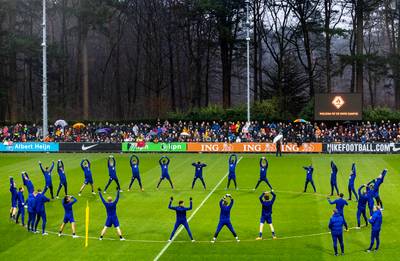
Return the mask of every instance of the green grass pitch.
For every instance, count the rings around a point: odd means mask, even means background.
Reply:
[[[218,201],[225,193],[228,154],[171,154],[170,172],[176,188],[173,192],[167,182],[163,182],[159,191],[155,189],[160,173],[158,162],[160,154],[140,154],[140,169],[145,191],[140,193],[136,181],[133,187],[135,191],[127,192],[131,174],[128,154],[115,155],[117,162],[117,171],[123,190],[117,209],[122,231],[128,241],[108,240],[96,240],[105,222],[105,210],[97,195],[92,195],[89,188],[85,189],[74,208],[74,213],[77,224],[77,235],[84,236],[84,227],[86,200],[90,206],[89,246],[85,248],[83,238],[73,239],[69,236],[60,237],[51,233],[47,236],[29,233],[21,226],[13,224],[8,218],[10,199],[8,176],[16,177],[17,186],[21,185],[20,172],[26,169],[37,188],[42,188],[44,180],[37,163],[39,159],[46,165],[59,159],[64,160],[70,194],[76,195],[83,181],[83,174],[79,166],[81,158],[86,157],[91,160],[95,186],[104,188],[108,178],[106,164],[107,154],[1,154],[0,161],[0,260],[153,260],[166,245],[175,220],[175,213],[167,208],[170,195],[177,200],[182,199],[188,204],[189,196],[193,197],[193,209],[188,216],[197,211],[189,223],[197,243],[191,243],[185,231],[181,232],[176,239],[161,256],[160,260],[334,260],[331,238],[327,227],[333,206],[328,204],[326,197],[330,191],[330,160],[335,160],[339,170],[338,178],[339,188],[347,196],[347,183],[352,161],[357,164],[356,187],[379,175],[384,168],[388,168],[388,174],[381,188],[381,197],[385,206],[380,251],[376,253],[364,253],[369,243],[370,229],[352,230],[344,234],[346,256],[337,258],[345,260],[398,260],[400,234],[399,183],[400,155],[285,155],[280,159],[268,154],[269,164],[268,176],[278,195],[273,210],[273,221],[278,239],[270,240],[269,226],[264,227],[264,241],[254,241],[257,236],[261,207],[257,197],[267,188],[263,183],[256,192],[252,190],[259,176],[259,154],[238,155],[242,158],[237,168],[238,191],[229,190],[235,200],[231,215],[233,225],[242,241],[237,244],[228,230],[224,228],[215,244],[209,243],[216,228],[219,215]],[[64,215],[60,199],[46,204],[48,221],[47,230],[56,232]],[[194,190],[190,189],[194,171],[191,163],[198,160],[206,162],[205,178],[208,187],[205,192],[198,181]],[[314,177],[318,193],[302,193],[305,177],[303,166],[312,162],[315,168]],[[345,217],[350,227],[356,226],[356,202],[352,201],[345,209]],[[105,237],[117,239],[114,229],[109,229]],[[58,179],[56,170],[53,170],[53,184],[57,189]],[[113,184],[107,195],[115,196]],[[70,226],[66,225],[65,233],[70,234]],[[208,197],[203,205],[199,208],[201,202]]]

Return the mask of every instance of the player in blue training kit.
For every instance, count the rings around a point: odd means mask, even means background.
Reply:
[[[172,206],[173,198],[171,196],[170,201],[168,207],[170,209],[176,211],[176,220],[173,231],[172,232],[168,241],[172,241],[173,238],[176,232],[180,225],[183,225],[187,231],[189,236],[192,241],[193,242],[195,241],[194,240],[188,224],[186,216],[186,212],[192,210],[192,199],[190,196],[190,204],[189,208],[184,207],[184,201],[179,201],[178,206]]]
[[[306,170],[306,178],[304,190],[303,192],[306,192],[307,190],[308,183],[312,183],[311,184],[314,190],[314,194],[316,191],[316,190],[313,179],[313,170],[314,170],[312,165],[306,167],[302,167]]]
[[[231,195],[227,194],[220,200],[219,205],[221,210],[220,213],[220,218],[216,231],[212,240],[211,243],[215,243],[217,237],[222,228],[225,226],[229,229],[235,238],[237,242],[241,242],[240,241],[232,225],[230,218],[230,214],[234,201]],[[228,197],[230,199],[230,203],[228,199]]]
[[[45,188],[42,190],[45,191],[48,189],[50,190],[51,198],[52,199],[54,199],[53,191],[52,176],[51,178],[53,167],[54,169],[54,161],[52,161],[52,164],[50,168],[48,167],[43,168],[42,164],[39,160],[39,165],[42,172],[44,176],[45,180]]]
[[[329,224],[328,226],[331,231],[331,235],[332,237],[335,256],[338,256],[337,245],[337,241],[339,241],[340,246],[341,250],[341,254],[344,255],[344,251],[343,232],[343,225],[345,225],[345,222],[343,217],[339,212],[337,209],[335,209],[331,218],[330,219]]]
[[[112,197],[108,197],[106,202],[101,193],[101,189],[99,187],[98,189],[99,195],[106,209],[107,215],[107,217],[105,225],[101,233],[99,240],[102,240],[105,233],[106,233],[107,229],[113,226],[116,228],[117,233],[119,236],[121,241],[124,241],[125,239],[122,235],[122,233],[119,226],[119,221],[116,212],[117,203],[118,203],[120,195],[120,190],[121,189],[117,188],[117,195],[115,200],[113,201]]]
[[[274,229],[272,222],[272,208],[276,198],[276,194],[275,194],[272,189],[271,192],[266,192],[262,193],[259,199],[262,205],[262,211],[260,220],[260,224],[259,235],[256,239],[257,240],[262,240],[262,237],[264,224],[266,221],[268,225],[269,224],[271,231],[273,240],[277,238],[276,237]],[[270,199],[270,193],[272,194],[272,199]]]
[[[26,202],[25,201],[23,191],[24,193],[24,188],[22,187],[20,187],[18,193],[18,201],[17,206],[18,204],[18,211],[16,217],[16,221],[17,225],[19,222],[19,218],[21,215],[21,222],[22,226],[25,226],[25,206]]]
[[[354,162],[352,165],[351,173],[349,177],[348,188],[349,197],[348,200],[352,200],[352,194],[354,193],[356,200],[358,200],[358,196],[355,189],[355,184],[354,184],[356,177],[356,167]]]
[[[35,228],[36,210],[36,199],[37,193],[35,190],[34,192],[29,194],[28,196],[27,205],[28,217],[28,221],[27,228],[29,232],[33,232],[35,231],[34,226]]]
[[[105,194],[107,190],[107,189],[112,182],[113,181],[115,181],[117,185],[118,190],[121,192],[122,192],[121,187],[120,189],[120,185],[116,172],[116,161],[114,157],[113,156],[109,156],[107,163],[108,166],[109,180],[105,187],[104,192]]]
[[[56,195],[57,200],[58,199],[59,193],[62,187],[64,187],[65,196],[66,195],[68,194],[67,189],[67,181],[64,166],[63,162],[60,160],[58,160],[57,165],[57,169],[60,181],[59,184]]]
[[[366,191],[362,192],[362,189],[367,186],[366,185],[362,185],[358,190],[358,196],[359,196],[357,208],[357,216],[356,214],[357,220],[357,225],[356,229],[360,229],[360,221],[361,215],[362,215],[365,221],[367,227],[368,225],[368,220],[366,214],[366,206],[368,202],[368,196]]]
[[[368,186],[367,184],[366,189],[366,193],[368,201],[366,202],[368,202],[368,206],[370,214],[371,217],[373,213],[374,201],[374,193],[373,186],[372,184]]]
[[[28,175],[28,173],[24,171],[24,172],[21,173],[21,175],[24,186],[26,186],[27,189],[29,194],[33,193],[34,189],[34,186]]]
[[[35,229],[34,230],[36,234],[37,232],[37,228],[40,221],[42,218],[42,235],[49,235],[45,231],[47,220],[45,208],[45,203],[51,201],[44,195],[46,191],[45,189],[42,193],[41,190],[38,190],[38,192],[36,196],[36,207],[35,211],[37,216],[36,217]]]
[[[373,197],[375,198],[377,206],[378,205],[383,211],[383,206],[382,201],[379,195],[379,190],[381,185],[384,181],[384,179],[387,173],[387,169],[384,169],[380,175],[375,179],[369,182],[368,185],[373,184]]]
[[[238,160],[238,158],[236,154],[231,154],[228,161],[229,165],[229,168],[228,181],[226,189],[228,189],[230,185],[230,182],[233,181],[235,186],[235,189],[237,189],[236,174],[236,167]]]
[[[337,175],[338,171],[337,167],[333,161],[331,161],[331,177],[330,182],[331,188],[331,192],[330,196],[333,196],[334,189],[336,190],[336,194],[339,195],[339,192],[337,184]]]
[[[92,194],[96,194],[94,191],[93,179],[91,169],[91,164],[89,160],[87,159],[83,159],[80,164],[82,169],[84,173],[84,182],[80,189],[78,196],[81,196],[81,194],[86,185],[90,184],[92,190]]]
[[[10,215],[10,219],[15,220],[17,211],[18,193],[17,191],[16,184],[14,181],[13,177],[10,177],[10,184],[11,202]]]
[[[170,161],[170,159],[166,156],[162,156],[159,161],[159,162],[161,169],[161,176],[159,181],[157,185],[157,190],[158,190],[161,183],[164,179],[167,179],[170,184],[171,188],[174,189],[174,187],[171,179],[169,173],[168,169]]]
[[[348,231],[348,226],[345,220],[344,213],[344,207],[348,205],[347,201],[343,199],[344,195],[345,194],[341,193],[339,194],[339,198],[333,201],[332,202],[328,196],[328,201],[331,205],[334,204],[336,205],[337,212],[343,217],[343,221],[346,231]]]
[[[139,184],[139,188],[140,186],[141,191],[145,191],[144,190],[142,186],[140,174],[139,169],[139,159],[136,155],[132,155],[130,158],[130,164],[132,172],[132,176],[131,181],[128,190],[129,192],[135,180],[136,178]]]
[[[72,232],[72,236],[73,238],[77,238],[76,234],[76,230],[75,221],[72,208],[73,206],[77,201],[77,199],[76,198],[72,196],[66,195],[62,201],[62,204],[65,212],[63,222],[60,227],[59,234],[57,235],[61,236],[64,228],[67,223],[71,223]]]
[[[369,220],[368,220],[371,225],[371,240],[369,248],[365,251],[369,252],[371,251],[376,239],[376,245],[375,250],[376,252],[379,248],[380,242],[380,234],[382,223],[382,215],[380,207],[375,206],[374,208],[374,212]]]
[[[273,189],[267,177],[268,164],[268,160],[264,157],[263,156],[260,160],[259,164],[260,166],[260,176],[258,181],[254,189],[255,191],[261,183],[261,182],[265,182],[269,187],[271,189]]]
[[[197,163],[192,163],[192,167],[193,165],[195,168],[195,173],[194,178],[192,184],[192,189],[193,189],[195,184],[198,178],[201,181],[204,188],[205,189],[206,189],[206,185],[204,181],[203,174],[203,168],[207,166],[205,163],[201,163],[199,160]]]

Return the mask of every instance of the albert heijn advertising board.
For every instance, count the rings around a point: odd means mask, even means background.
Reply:
[[[226,152],[249,153],[261,153],[276,152],[276,144],[270,143],[187,143],[187,152]],[[300,145],[296,143],[288,143],[286,144],[282,144],[282,152],[287,153],[319,153],[323,152],[323,147],[322,143],[304,143]]]
[[[50,142],[12,142],[8,143],[0,143],[0,152],[58,152],[59,150],[59,145],[58,143]]]

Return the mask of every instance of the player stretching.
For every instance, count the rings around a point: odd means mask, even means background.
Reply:
[[[39,161],[39,165],[42,172],[44,176],[45,180],[45,188],[42,190],[44,191],[48,189],[50,190],[51,198],[52,199],[54,199],[53,191],[53,187],[51,173],[54,167],[54,161],[52,161],[52,164],[50,168],[48,167],[43,168],[41,161]]]
[[[18,191],[17,193],[16,183],[14,181],[13,177],[10,177],[10,184],[11,202],[10,215],[10,219],[15,220],[17,211]]]
[[[90,184],[92,190],[92,194],[97,194],[94,192],[93,177],[92,179],[91,165],[90,161],[87,159],[83,159],[80,164],[83,171],[84,171],[84,175],[85,179],[83,184],[80,189],[78,196],[81,196],[81,194],[83,190],[87,184]]]
[[[312,183],[311,184],[314,190],[314,194],[316,191],[316,190],[313,179],[313,169],[314,171],[312,164],[311,165],[307,167],[303,167],[306,171],[306,180],[304,190],[305,193],[307,190],[308,183]]]
[[[207,166],[205,163],[201,163],[199,160],[197,163],[192,163],[192,167],[193,165],[195,168],[195,175],[192,184],[192,189],[193,189],[195,184],[198,178],[201,181],[204,188],[205,189],[206,189],[206,185],[204,181],[203,174],[203,168]]]
[[[170,161],[170,159],[166,156],[162,156],[159,161],[159,162],[161,169],[161,176],[159,181],[157,185],[157,190],[158,190],[161,183],[164,179],[167,179],[170,184],[172,189],[174,189],[174,187],[171,179],[169,173],[168,169]]]
[[[60,160],[58,160],[57,165],[57,169],[60,181],[59,185],[57,190],[56,197],[58,200],[59,193],[62,187],[64,187],[64,191],[66,196],[67,194],[67,181],[65,173],[64,165],[62,161]]]
[[[367,185],[362,185],[358,190],[358,194],[359,198],[357,208],[357,216],[356,214],[357,220],[357,225],[356,229],[360,229],[360,219],[361,215],[362,215],[365,221],[367,227],[368,225],[368,220],[366,214],[366,206],[368,202],[368,196],[365,190],[363,193],[362,190]]]
[[[18,224],[19,217],[21,216],[21,222],[22,226],[25,226],[25,201],[23,191],[24,193],[24,188],[22,187],[20,187],[18,193],[18,210],[16,218],[16,223]]]
[[[259,164],[260,166],[260,176],[258,181],[254,189],[255,191],[261,183],[261,182],[265,182],[269,187],[271,190],[272,188],[272,187],[267,177],[268,164],[268,160],[264,157],[263,156],[260,160]]]
[[[119,236],[121,241],[124,241],[125,239],[122,235],[122,233],[119,226],[119,221],[116,212],[116,207],[119,200],[120,193],[120,189],[118,187],[117,190],[117,195],[115,201],[112,200],[112,197],[107,197],[107,201],[103,198],[100,187],[98,189],[99,195],[106,209],[107,215],[107,217],[105,225],[101,233],[99,240],[102,240],[105,233],[106,233],[107,229],[113,226],[116,228],[117,233]]]
[[[341,254],[344,255],[343,231],[343,225],[345,225],[345,222],[343,217],[339,212],[337,209],[335,209],[331,218],[330,219],[329,226],[328,226],[331,231],[335,256],[338,256],[337,245],[337,241],[339,241],[340,246],[341,250]]]
[[[104,192],[105,194],[107,190],[107,189],[112,182],[113,181],[115,181],[117,185],[118,191],[119,189],[121,193],[122,192],[116,172],[116,162],[115,158],[111,155],[110,155],[107,162],[109,175],[109,180],[105,187]]]
[[[371,230],[371,240],[369,248],[365,251],[369,252],[371,251],[374,244],[375,239],[376,241],[376,245],[375,250],[376,252],[379,248],[380,242],[380,234],[382,223],[382,215],[380,207],[376,206],[374,206],[374,212],[370,219],[368,220],[372,227]]]
[[[354,184],[356,177],[356,167],[354,162],[352,165],[351,173],[349,177],[348,188],[349,197],[348,200],[352,200],[352,194],[354,193],[356,200],[358,200],[358,198],[357,194],[355,190]]]
[[[236,167],[238,159],[238,158],[236,154],[231,154],[228,161],[229,163],[229,168],[228,181],[226,189],[228,189],[230,185],[231,179],[234,183],[235,187],[235,189],[237,189],[236,174]]]
[[[338,171],[337,167],[333,161],[331,161],[331,178],[330,182],[331,188],[331,192],[330,196],[333,196],[334,189],[336,190],[336,194],[339,195],[339,192],[337,184],[337,175]]]
[[[33,232],[36,230],[34,230],[36,215],[36,198],[37,192],[35,191],[34,190],[32,194],[31,192],[28,196],[27,204],[28,218],[28,222],[27,227],[29,232]]]
[[[372,184],[368,186],[367,184],[366,189],[366,193],[368,200],[368,206],[370,214],[371,217],[373,213],[374,201],[374,193],[373,186]]]
[[[343,199],[344,195],[345,194],[341,193],[339,194],[339,198],[333,201],[332,202],[328,196],[328,201],[331,205],[334,204],[336,205],[337,212],[343,217],[343,221],[346,231],[348,231],[348,227],[346,221],[345,222],[344,211],[344,207],[348,205],[347,201]]]
[[[173,198],[171,196],[170,201],[168,207],[169,209],[177,211],[176,212],[176,220],[173,231],[172,232],[168,241],[171,242],[176,232],[180,225],[183,225],[187,231],[190,238],[192,242],[196,241],[194,240],[188,224],[186,216],[186,212],[192,210],[192,199],[190,196],[190,204],[189,208],[184,207],[184,201],[182,201],[182,200],[178,202],[178,206],[172,206]]]
[[[47,191],[45,189],[42,193],[40,189],[39,189],[37,194],[36,197],[36,207],[35,211],[37,215],[36,218],[35,229],[34,229],[36,234],[37,232],[37,228],[40,221],[41,218],[42,220],[42,235],[44,236],[49,234],[45,232],[45,230],[47,221],[45,207],[45,203],[51,201],[43,194]]]
[[[34,189],[34,186],[28,175],[28,172],[27,174],[24,170],[24,172],[22,172],[21,177],[22,175],[22,179],[24,186],[26,186],[27,189],[29,194],[33,193]]]
[[[380,175],[375,179],[369,182],[368,185],[373,184],[373,197],[375,198],[377,206],[378,205],[383,211],[383,206],[382,201],[380,198],[379,193],[379,189],[384,180],[385,177],[387,173],[387,169],[384,169]]]
[[[269,192],[263,192],[259,198],[259,199],[262,205],[262,212],[260,220],[260,224],[259,235],[256,239],[257,240],[262,240],[262,237],[264,224],[266,221],[268,225],[269,224],[272,234],[272,238],[276,240],[276,237],[274,229],[272,222],[272,208],[276,198],[276,194],[271,189],[272,198],[270,201],[270,197]]]
[[[140,174],[139,169],[139,159],[136,155],[132,155],[130,158],[130,164],[132,172],[132,176],[131,181],[128,190],[129,192],[136,178],[138,180],[139,186],[141,190],[141,191],[145,191],[144,190],[142,186]]]
[[[220,213],[220,218],[216,231],[212,240],[211,243],[215,243],[217,237],[222,228],[225,226],[229,229],[235,238],[237,242],[241,242],[240,241],[232,225],[230,218],[230,214],[234,201],[231,195],[227,194],[220,200],[219,205],[221,210]],[[230,203],[228,199],[228,197],[230,199]]]
[[[77,238],[79,236],[76,236],[76,227],[73,212],[72,207],[77,201],[77,199],[76,198],[72,196],[66,195],[62,201],[62,204],[65,212],[63,222],[60,227],[59,234],[57,235],[61,236],[65,226],[69,221],[71,224],[72,232],[72,236],[73,238]]]

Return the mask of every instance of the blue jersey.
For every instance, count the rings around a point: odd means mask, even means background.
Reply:
[[[331,231],[332,235],[341,235],[343,232],[344,219],[340,213],[335,213],[330,219],[329,225],[328,226]]]
[[[22,191],[18,191],[18,208],[23,208],[25,204],[25,202],[24,195]]]
[[[192,166],[196,167],[195,168],[195,177],[203,177],[203,168],[207,166],[206,164],[202,163],[198,164],[200,163],[192,163]]]
[[[108,167],[109,177],[113,179],[117,179],[116,168],[116,162],[115,158],[109,158],[108,161]],[[113,161],[113,163],[112,165],[110,161]]]
[[[85,180],[92,180],[92,173],[90,167],[91,164],[90,164],[89,160],[84,160],[82,160],[81,163],[81,167],[84,172]],[[87,166],[84,165],[84,163],[85,161],[87,162]]]
[[[265,160],[265,165],[263,165],[263,159],[260,159],[260,164],[259,162],[260,168],[260,179],[266,179],[267,175],[268,165],[268,160]]]
[[[132,175],[136,177],[140,175],[139,172],[139,158],[137,156],[133,155],[132,155],[130,159],[130,164],[132,172]],[[135,162],[134,160],[135,158]]]
[[[65,184],[67,183],[64,167],[64,165],[62,161],[59,161],[57,164],[57,169],[60,181],[61,184]]]
[[[168,208],[176,211],[176,221],[179,222],[183,222],[187,221],[186,216],[186,212],[192,209],[192,201],[190,201],[190,206],[188,208],[179,206],[173,207],[172,205],[172,201],[170,201]]]
[[[117,191],[117,195],[116,199],[112,202],[106,202],[101,193],[99,193],[101,199],[106,209],[107,215],[109,217],[116,217],[116,207],[119,200],[119,195],[120,195],[119,191]]]
[[[379,231],[381,230],[382,220],[382,214],[380,210],[378,210],[373,213],[371,218],[368,220],[369,222],[372,226],[372,231]]]
[[[51,186],[52,184],[52,180],[51,173],[54,167],[54,161],[51,166],[48,170],[44,169],[41,163],[39,165],[42,172],[44,176],[45,180],[47,186]]]
[[[373,192],[375,197],[378,196],[379,196],[379,191],[380,187],[384,180],[385,175],[386,177],[387,170],[384,170],[381,175],[382,175],[382,177],[370,182],[370,183],[374,183]]]
[[[347,201],[342,198],[339,198],[337,199],[333,201],[332,202],[329,198],[328,201],[331,204],[335,204],[339,214],[343,214],[344,208],[344,207],[348,205]]]
[[[220,212],[220,221],[230,221],[230,215],[231,209],[233,205],[234,201],[232,198],[229,205],[225,205],[224,202],[224,200],[221,200],[219,204],[220,206],[221,211]]]
[[[354,162],[352,165],[352,169],[351,173],[349,177],[349,184],[347,185],[351,186],[354,186],[354,182],[356,178],[356,168]]]
[[[30,193],[28,196],[27,204],[28,208],[28,212],[32,213],[36,212],[36,198],[33,193]]]
[[[303,167],[306,171],[306,180],[307,180],[311,181],[313,178],[313,167],[311,166],[307,166],[309,167]]]
[[[45,212],[45,203],[51,201],[46,196],[41,193],[38,193],[36,197],[36,207],[35,212],[37,213],[41,213]]]
[[[373,206],[374,204],[374,193],[373,189],[370,189],[367,185],[366,192],[369,205]]]
[[[336,184],[337,182],[337,175],[338,171],[337,167],[333,161],[331,161],[331,182],[332,184]]]
[[[235,176],[235,172],[237,163],[237,156],[234,154],[230,156],[228,161],[229,165],[229,175],[231,176]]]
[[[161,169],[161,177],[169,177],[169,173],[168,168],[170,161],[170,159],[168,157],[163,157],[161,158],[160,158],[159,162]],[[166,162],[163,162],[163,159],[165,158],[166,160]]]
[[[359,199],[358,202],[358,206],[357,204],[358,209],[363,210],[367,209],[366,208],[366,203],[367,205],[369,198],[368,200],[368,196],[367,193],[364,193],[364,195],[361,191],[364,186],[361,186],[358,190]]]
[[[28,191],[28,193],[33,193],[34,189],[34,186],[27,173],[23,173],[21,174],[23,183],[26,187]]]
[[[273,192],[271,192],[272,196],[272,200],[264,201],[263,199],[264,195],[264,192],[259,198],[259,199],[262,205],[262,216],[270,216],[272,213],[272,208],[276,198],[276,194]]]
[[[64,198],[62,201],[62,204],[64,208],[65,212],[65,216],[72,216],[73,214],[72,206],[77,202],[77,199],[73,197],[72,196],[72,201],[68,202],[66,202]]]
[[[18,194],[17,189],[14,185],[14,181],[13,178],[10,178],[10,189],[11,197],[11,201],[13,205],[16,205],[18,200]]]

